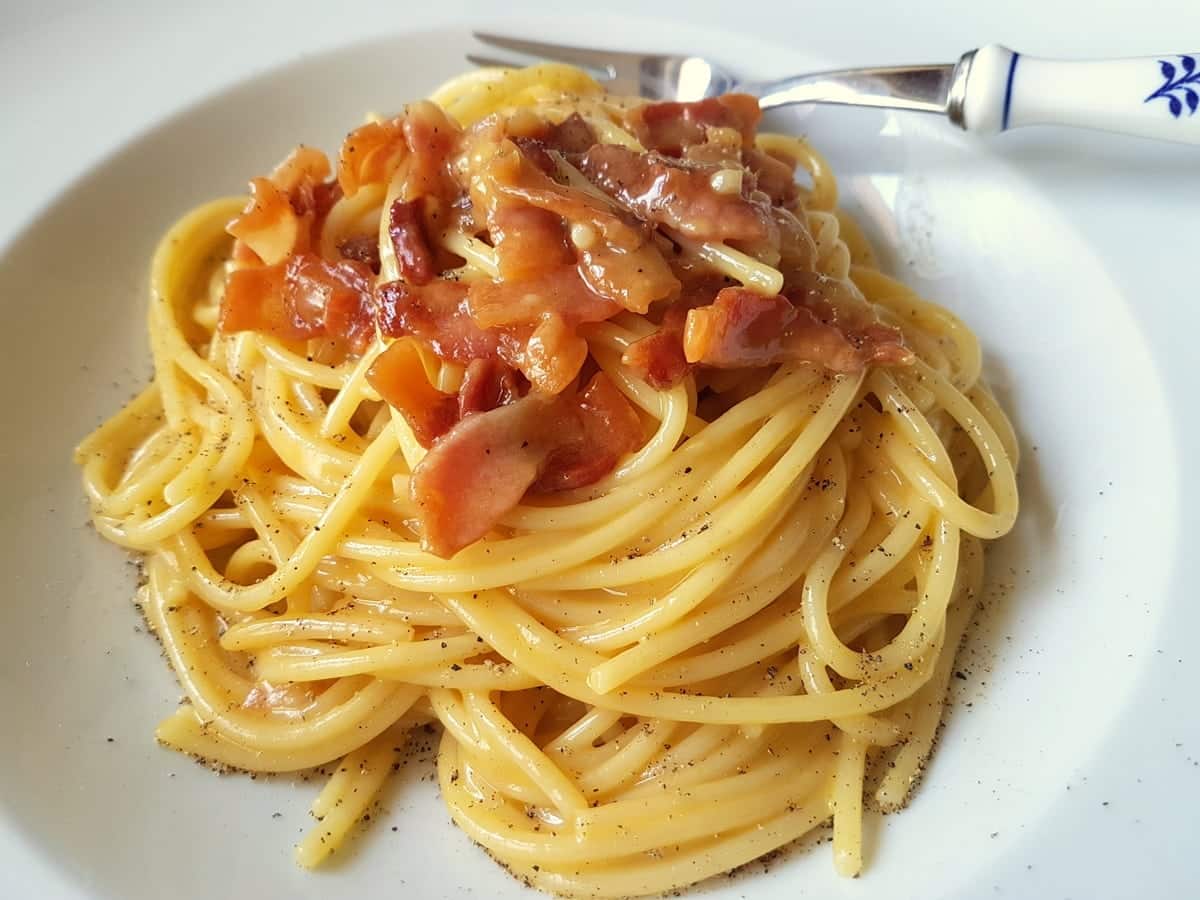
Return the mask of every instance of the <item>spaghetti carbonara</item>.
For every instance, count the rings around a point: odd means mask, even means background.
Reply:
[[[802,139],[758,132],[758,103],[738,94],[681,104],[611,96],[577,68],[548,65],[470,72],[391,119],[375,118],[348,135],[336,160],[302,145],[243,198],[214,200],[185,215],[163,239],[153,259],[148,324],[155,380],[76,450],[97,530],[146,560],[138,600],[187,696],[156,733],[162,744],[228,768],[276,774],[335,764],[312,809],[318,823],[296,848],[299,864],[315,867],[343,844],[394,767],[408,728],[438,721],[440,793],[458,825],[517,876],[556,894],[610,897],[664,892],[734,868],[832,821],[835,867],[848,876],[861,870],[864,798],[887,810],[903,805],[934,742],[955,651],[974,607],[982,572],[981,541],[1003,536],[1017,516],[1014,432],[980,377],[980,345],[959,319],[883,274],[859,227],[837,207],[837,186],[824,160]]]

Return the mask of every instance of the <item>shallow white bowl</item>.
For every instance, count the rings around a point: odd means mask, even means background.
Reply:
[[[380,895],[517,897],[529,895],[451,825],[431,782],[430,751],[415,757],[386,793],[382,818],[328,871],[306,874],[292,864],[291,845],[310,824],[305,810],[319,786],[286,779],[221,778],[153,744],[152,729],[180,694],[131,603],[135,570],[90,530],[70,455],[73,443],[135,393],[151,374],[144,332],[145,274],[153,244],[176,216],[210,196],[238,192],[300,140],[332,150],[366,110],[391,110],[458,71],[469,40],[464,28],[413,33],[308,58],[244,83],[162,122],[103,162],[52,202],[0,255],[0,384],[5,384],[0,565],[9,587],[0,611],[0,755],[0,860],[15,890],[39,896],[163,897]],[[934,120],[826,109],[778,116],[773,125],[803,131],[832,159],[847,206],[860,215],[891,271],[957,312],[983,337],[990,377],[1022,436],[1022,516],[1014,533],[991,552],[985,608],[960,661],[952,715],[916,799],[904,813],[869,822],[867,872],[855,883],[837,880],[826,848],[801,847],[769,866],[701,888],[716,896],[903,898],[1029,896],[1074,885],[1086,896],[1119,896],[1123,875],[1104,875],[1096,859],[1118,851],[1121,832],[1092,821],[1109,814],[1095,786],[1110,781],[1115,797],[1157,770],[1128,765],[1130,727],[1158,736],[1177,709],[1147,707],[1175,690],[1160,685],[1164,629],[1188,628],[1198,617],[1171,601],[1181,506],[1196,502],[1195,479],[1180,480],[1180,392],[1166,389],[1129,301],[1118,293],[1103,263],[1044,196],[1012,167]],[[1189,840],[1181,812],[1156,820],[1117,819],[1159,850],[1153,895],[1184,886],[1189,869],[1171,850]],[[675,30],[671,43],[704,49],[767,73],[802,68],[804,56],[723,36]],[[607,44],[647,44],[647,31],[615,20],[603,28]],[[1170,756],[1156,743],[1145,759]]]

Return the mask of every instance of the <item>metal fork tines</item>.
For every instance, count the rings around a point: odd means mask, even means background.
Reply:
[[[644,54],[538,42],[488,33],[475,32],[474,37],[481,43],[537,59],[568,63],[589,71],[615,93],[633,94],[659,99],[695,100],[733,90],[734,80],[729,74],[700,57],[668,54]],[[487,66],[512,66],[526,63],[469,53],[466,58],[473,64]]]
[[[736,90],[756,95],[764,110],[798,103],[827,103],[892,108],[928,112],[946,113],[956,92],[960,92],[967,66],[935,65],[875,67],[811,73],[773,81],[756,82],[741,79],[720,65],[700,56],[638,53],[554,44],[477,32],[474,36],[481,43],[534,58],[574,64],[591,72],[616,93],[638,94],[653,99],[696,100]],[[510,66],[525,63],[469,53],[468,60],[480,66]]]

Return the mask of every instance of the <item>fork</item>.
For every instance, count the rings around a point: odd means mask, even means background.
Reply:
[[[1065,125],[1200,145],[1200,53],[1190,52],[1166,56],[1083,61],[1067,61],[1026,56],[994,43],[966,53],[954,64],[897,66],[847,69],[798,75],[771,81],[745,81],[712,60],[692,55],[646,54],[544,43],[479,32],[473,35],[480,43],[529,56],[574,64],[599,77],[612,91],[660,100],[692,101],[735,91],[756,95],[763,110],[798,104],[821,103],[883,108],[941,114],[969,133],[991,134],[1027,125]],[[470,53],[466,59],[480,66],[514,66],[522,63]]]

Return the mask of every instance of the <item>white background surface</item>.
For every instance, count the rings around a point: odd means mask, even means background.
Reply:
[[[1096,641],[1124,647],[1131,627],[1113,619],[1080,624],[1087,648],[1065,642],[1053,651],[1106,670],[1095,674],[1096,684],[1122,683],[1119,714],[1112,723],[1102,708],[1092,749],[1043,785],[1048,810],[1002,844],[956,893],[960,896],[1097,898],[1195,896],[1200,890],[1200,657],[1192,650],[1199,623],[1189,535],[1200,534],[1195,359],[1200,154],[1197,150],[1084,133],[1032,132],[1004,135],[987,149],[1019,172],[1032,192],[1044,197],[1100,262],[1086,277],[1124,297],[1164,386],[1174,448],[1163,454],[1163,468],[1111,473],[1125,491],[1152,484],[1178,459],[1178,516],[1122,531],[1135,537],[1111,549],[1111,578],[1134,610],[1151,601],[1160,612],[1132,659],[1097,652]],[[309,54],[420,25],[457,22],[503,25],[492,5],[443,2],[407,9],[408,4],[359,1],[317,5],[209,3],[187,11],[150,3],[100,7],[54,2],[0,12],[0,153],[5,189],[0,207],[0,246],[6,244],[47,201],[98,160],[166,115],[255,73]],[[770,39],[837,64],[948,61],[979,43],[998,41],[1039,56],[1110,56],[1193,50],[1200,47],[1200,8],[1188,3],[1090,4],[839,3],[835,8],[808,3],[763,3],[737,18],[726,2],[676,5],[657,13]],[[25,846],[19,829],[0,828],[1,896],[88,896],[87,882],[56,877],[71,860],[49,861]],[[1071,422],[1084,466],[1090,441],[1112,441],[1113,409],[1084,391]],[[1012,315],[1044,342],[1045,320],[1013,290]],[[1064,367],[1073,353],[1120,354],[1120,346],[1080,346],[1067,322],[1054,323],[1064,330]],[[1044,735],[1023,735],[1031,720],[1053,730],[1053,709],[1011,722],[1014,740],[1044,741]],[[564,24],[554,4],[523,4],[522,17],[545,10],[548,31]],[[888,898],[885,884],[846,885],[845,896]],[[28,603],[37,598],[34,584],[15,584],[3,603]],[[20,645],[0,663],[0,679],[19,678]],[[945,856],[952,859],[961,836],[946,822]],[[123,822],[94,840],[119,844]],[[80,773],[62,773],[63,791],[77,790]],[[1145,585],[1165,585],[1166,598],[1141,596]],[[736,882],[742,893],[755,894],[767,881]],[[0,445],[0,463],[5,468],[21,457]],[[1166,571],[1144,572],[1141,561],[1165,560]],[[644,4],[624,3],[604,7],[636,12]],[[37,767],[36,755],[4,763]],[[1121,516],[1123,509],[1100,506],[1095,514]],[[17,527],[22,520],[9,509],[4,527]],[[1036,706],[1037,679],[1024,682]],[[7,815],[0,795],[0,826]],[[1105,300],[1096,315],[1111,314]]]

